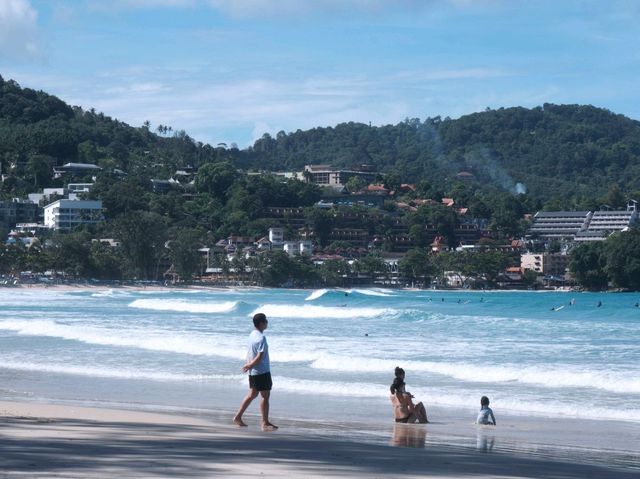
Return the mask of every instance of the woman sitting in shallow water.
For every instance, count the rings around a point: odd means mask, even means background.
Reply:
[[[412,400],[413,396],[405,390],[405,373],[402,368],[396,367],[395,372],[395,378],[390,388],[391,393],[390,398],[394,411],[395,422],[400,423],[428,423],[426,410],[422,402],[414,405]]]

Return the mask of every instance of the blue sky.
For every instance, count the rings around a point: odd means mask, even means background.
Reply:
[[[138,127],[146,120],[184,130],[195,139],[213,144],[234,142],[244,148],[266,132],[291,131],[354,121],[379,125],[399,122],[408,117],[449,116],[453,118],[490,107],[535,106],[545,102],[593,104],[640,120],[640,0],[535,0],[0,0],[0,74],[25,86],[47,91],[74,105],[94,109]]]

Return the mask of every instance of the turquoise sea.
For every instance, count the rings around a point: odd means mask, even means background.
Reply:
[[[640,422],[640,308],[636,307],[640,295],[604,293],[405,291],[381,289],[344,290],[216,289],[172,290],[60,290],[0,289],[0,398],[14,400],[41,400],[202,410],[234,411],[246,391],[246,378],[241,372],[247,338],[252,328],[251,315],[263,311],[270,319],[268,332],[274,380],[272,416],[319,420],[341,417],[389,422],[388,388],[396,365],[406,369],[408,389],[431,408],[458,411],[473,421],[481,395],[488,395],[498,418],[505,414],[527,418],[570,418]]]

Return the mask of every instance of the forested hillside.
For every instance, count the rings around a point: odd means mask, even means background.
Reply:
[[[579,203],[604,195],[614,185],[629,194],[640,190],[640,122],[591,106],[546,104],[532,109],[518,107],[486,111],[465,116],[456,120],[435,118],[407,120],[397,125],[378,127],[352,123],[340,124],[333,128],[320,128],[288,134],[280,133],[274,138],[266,135],[247,151],[242,160],[245,167],[264,165],[274,169],[297,169],[310,162],[326,162],[341,166],[364,163],[372,164],[382,171],[396,170],[405,180],[423,178],[434,183],[448,183],[458,173],[464,171],[475,174],[477,185],[492,185],[515,191],[523,191],[518,182],[535,198],[545,201],[554,197]]]
[[[95,163],[107,171],[118,169],[143,176],[167,178],[179,167],[194,166],[219,159],[220,155],[229,156],[222,147],[217,149],[194,141],[183,131],[173,132],[169,137],[152,133],[147,125],[136,128],[97,112],[67,105],[59,99],[43,92],[21,87],[12,80],[5,81],[0,76],[0,172],[11,177],[2,183],[1,192],[3,197],[17,196],[44,187],[55,186],[52,176],[52,167],[69,162],[80,162]],[[158,131],[165,132],[164,127],[160,126]]]
[[[191,166],[197,168],[204,163],[228,160],[240,168],[259,170],[300,170],[305,164],[322,163],[343,167],[364,164],[374,165],[381,173],[396,173],[402,181],[418,182],[421,178],[440,191],[452,190],[459,172],[472,172],[471,189],[495,188],[515,192],[527,191],[529,196],[550,208],[557,206],[582,208],[595,206],[614,185],[623,193],[619,197],[636,196],[640,188],[640,122],[591,106],[546,104],[532,109],[518,107],[486,111],[465,116],[455,120],[437,117],[424,120],[410,119],[397,124],[377,127],[356,123],[345,123],[331,127],[277,134],[275,138],[266,134],[251,147],[244,150],[209,146],[195,141],[183,131],[175,132],[161,125],[151,132],[148,125],[133,127],[95,111],[70,106],[47,93],[21,88],[16,82],[0,78],[0,167],[3,174],[11,173],[11,178],[3,183],[0,193],[4,197],[27,193],[37,187],[54,186],[50,167],[72,161],[96,163],[107,171],[115,168],[145,177],[168,178],[178,167]]]

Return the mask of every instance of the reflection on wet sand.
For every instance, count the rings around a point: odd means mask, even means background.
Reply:
[[[389,445],[401,447],[422,448],[425,448],[426,432],[426,428],[424,425],[416,424],[395,424],[393,434]]]
[[[477,433],[476,448],[481,451],[487,452],[491,452],[493,450],[495,442],[495,438],[492,432],[489,432],[479,427]]]

